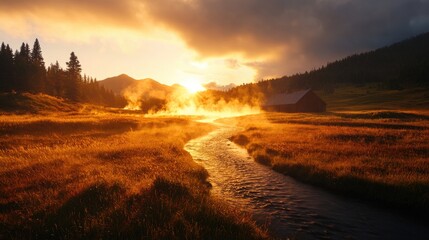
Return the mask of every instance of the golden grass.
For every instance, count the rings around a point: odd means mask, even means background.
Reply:
[[[425,112],[344,112],[320,114],[296,114],[268,113],[259,115],[243,117],[232,120],[223,120],[230,123],[237,121],[237,125],[244,126],[245,130],[232,138],[233,141],[246,147],[255,160],[273,167],[273,169],[301,180],[347,194],[373,200],[396,207],[400,207],[404,209],[412,209],[425,213],[429,213],[429,115]]]
[[[211,130],[212,126],[182,118],[146,118],[136,115],[95,114],[89,115],[74,114],[51,116],[20,115],[0,116],[0,239],[60,238],[64,239],[101,238],[199,239],[203,238],[256,239],[266,238],[266,233],[262,231],[250,220],[249,216],[242,216],[221,202],[210,197],[206,170],[194,162],[189,154],[183,150],[184,143]]]
[[[69,102],[63,99],[45,94],[17,93],[0,93],[0,113],[10,113],[14,114],[19,113],[25,114],[26,113],[58,112],[58,111],[65,112],[74,112],[79,110],[83,105]]]

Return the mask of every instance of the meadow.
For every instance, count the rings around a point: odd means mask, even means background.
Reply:
[[[426,88],[410,88],[394,90],[381,89],[377,84],[368,84],[363,86],[343,85],[338,86],[331,94],[324,91],[316,91],[318,95],[327,103],[327,107],[329,111],[348,111],[352,109],[355,111],[364,111],[371,110],[376,111],[381,109],[385,110],[394,111],[398,109],[422,109],[429,110],[429,90]]]
[[[214,128],[210,125],[193,121],[188,118],[146,118],[141,115],[104,113],[84,113],[71,112],[53,115],[0,115],[0,239],[183,239],[267,239],[267,233],[256,226],[249,216],[243,214],[210,195],[210,185],[207,181],[208,174],[206,170],[194,162],[189,154],[183,150],[184,143],[191,139],[203,135]]]
[[[293,177],[301,181],[326,188],[335,192],[372,201],[387,206],[423,216],[429,212],[429,112],[367,111],[357,112],[333,112],[318,114],[290,113],[267,113],[222,120],[224,123],[233,124],[243,127],[243,131],[233,136],[231,140],[247,149],[250,154],[256,161],[269,166],[277,171]]]

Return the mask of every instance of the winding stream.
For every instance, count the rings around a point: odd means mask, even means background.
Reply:
[[[185,148],[192,156],[195,161],[207,169],[210,175],[209,180],[213,184],[212,194],[224,199],[234,206],[250,212],[258,223],[265,225],[274,236],[279,238],[296,237],[300,239],[429,239],[429,227],[378,208],[373,207],[350,198],[341,197],[324,191],[318,188],[298,182],[291,178],[273,171],[267,167],[257,163],[248,155],[247,151],[227,139],[241,129],[235,127],[220,125],[218,129],[205,136],[190,141],[186,144]]]

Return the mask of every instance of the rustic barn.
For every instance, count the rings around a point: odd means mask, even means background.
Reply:
[[[304,90],[290,93],[277,94],[270,97],[266,100],[265,104],[263,104],[262,109],[266,111],[285,112],[326,112],[326,103],[315,94],[311,89]]]

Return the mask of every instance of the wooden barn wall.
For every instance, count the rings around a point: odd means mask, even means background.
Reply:
[[[264,106],[261,108],[265,111],[280,112],[325,112],[326,110],[326,105],[324,101],[320,99],[317,95],[310,91],[301,99],[295,104],[274,105],[272,106]]]
[[[317,96],[312,92],[310,92],[304,96],[296,105],[296,110],[299,112],[325,112],[326,110],[326,104]]]
[[[296,105],[294,104],[290,104],[286,105],[282,105],[268,106],[263,107],[264,112],[265,111],[278,112],[296,112]]]

